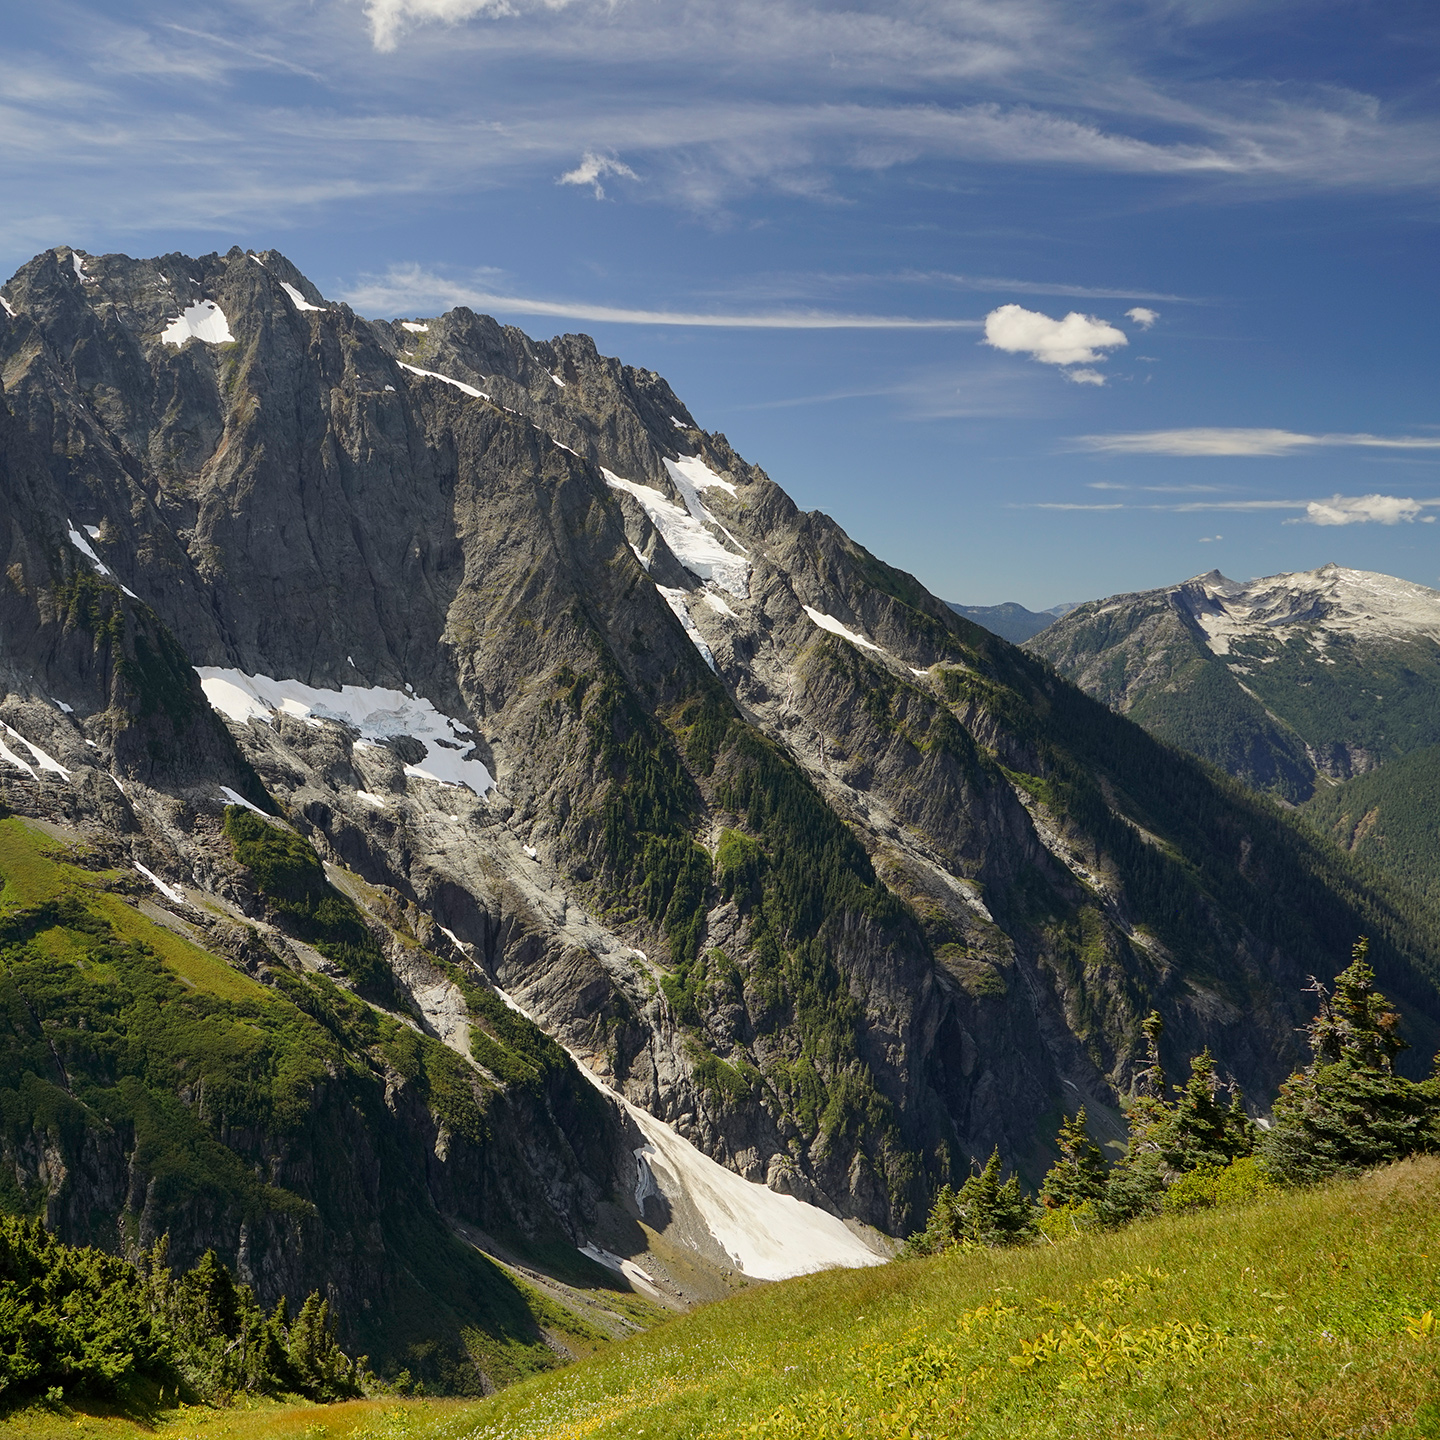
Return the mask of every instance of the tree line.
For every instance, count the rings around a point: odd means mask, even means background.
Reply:
[[[213,1251],[207,1251],[190,1270],[176,1276],[167,1265],[168,1240],[163,1238],[134,1262],[95,1248],[64,1245],[36,1219],[0,1217],[0,1409],[38,1397],[57,1402],[67,1395],[84,1395],[157,1405],[185,1400],[226,1403],[241,1395],[296,1394],[321,1402],[360,1395],[367,1357],[347,1358],[336,1340],[328,1302],[312,1292],[292,1319],[284,1297],[268,1312],[261,1308],[248,1285],[238,1284]]]
[[[1415,1083],[1395,1073],[1394,1058],[1407,1047],[1399,1032],[1400,1017],[1378,991],[1363,937],[1332,988],[1312,979],[1318,1012],[1306,1030],[1312,1059],[1281,1086],[1268,1127],[1258,1125],[1246,1112],[1238,1087],[1224,1083],[1208,1050],[1193,1058],[1185,1085],[1171,1085],[1160,1061],[1161,1017],[1153,1011],[1143,1024],[1149,1059],[1124,1107],[1129,1133],[1125,1153],[1110,1165],[1088,1132],[1084,1107],[1062,1121],[1056,1141],[1061,1157],[1046,1175],[1036,1203],[1024,1193],[1017,1174],[1004,1179],[998,1150],[957,1189],[947,1185],[935,1197],[926,1228],[907,1241],[907,1254],[932,1254],[947,1248],[1025,1244],[1090,1228],[1118,1226],[1150,1215],[1250,1198],[1279,1186],[1312,1184],[1440,1148],[1440,1067],[1425,1081]]]

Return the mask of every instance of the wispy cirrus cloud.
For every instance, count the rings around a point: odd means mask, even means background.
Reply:
[[[1382,436],[1364,433],[1330,433],[1310,434],[1271,428],[1194,427],[1190,428],[1074,437],[1073,443],[1078,449],[1114,454],[1186,456],[1193,457],[1222,456],[1285,456],[1320,447],[1352,447],[1406,451],[1440,451],[1440,436]]]
[[[1298,512],[1283,523],[1289,524],[1305,523],[1326,526],[1374,523],[1389,526],[1417,521],[1434,524],[1436,516],[1423,513],[1428,509],[1440,508],[1440,497],[1420,499],[1379,494],[1345,496],[1338,493],[1326,499],[1242,499],[1170,503],[1146,502],[1015,502],[1009,508],[1067,511],[1116,511],[1125,510],[1178,513],[1223,512]]]
[[[448,278],[415,265],[393,267],[383,276],[364,278],[341,296],[358,311],[372,315],[431,314],[460,305],[492,313],[534,315],[607,323],[734,329],[830,330],[945,330],[980,329],[982,321],[963,318],[901,316],[790,309],[745,313],[712,312],[615,306],[582,301],[549,300],[509,295]]]

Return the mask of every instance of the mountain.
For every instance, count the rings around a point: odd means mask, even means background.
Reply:
[[[695,418],[658,374],[602,356],[584,335],[538,341],[461,307],[441,316],[372,323],[329,301],[277,251],[136,260],[60,248],[40,254],[0,289],[0,801],[0,942],[10,1034],[0,1041],[0,1204],[41,1215],[64,1236],[131,1249],[168,1233],[177,1265],[212,1247],[268,1304],[318,1288],[330,1295],[346,1342],[449,1389],[492,1385],[727,1288],[833,1264],[871,1264],[923,1217],[932,1189],[997,1148],[1033,1182],[1046,1167],[1057,1115],[1083,1102],[1109,1139],[1145,1049],[1141,1018],[1159,1009],[1172,1070],[1207,1044],[1260,1107],[1296,1061],[1306,978],[1361,933],[1423,1056],[1440,1040],[1440,946],[1430,912],[1279,812],[1063,682],[1048,665],[968,621],[783,491]]]
[[[955,602],[947,602],[951,610],[1007,640],[1018,645],[1029,639],[1054,622],[1065,607],[1058,607],[1053,611],[1033,612],[1013,601],[994,606],[968,606]]]
[[[1418,748],[1440,743],[1440,592],[1393,577],[1327,565],[1315,571],[1235,583],[1214,570],[1178,585],[1083,604],[1029,643],[1029,648],[1086,691],[1166,740],[1204,757],[1247,783],[1299,804],[1328,782],[1345,780]]]

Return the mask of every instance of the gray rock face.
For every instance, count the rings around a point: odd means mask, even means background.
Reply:
[[[483,974],[624,1096],[748,1178],[898,1234],[921,1219],[930,1189],[993,1147],[1037,1179],[1057,1110],[1082,1103],[1119,1134],[1118,1105],[1144,1049],[1139,1019],[1159,1007],[1177,1058],[1208,1045],[1260,1101],[1294,1061],[1304,975],[1340,957],[1374,913],[1264,807],[1251,806],[863,550],[823,514],[804,512],[720,435],[702,432],[662,378],[599,355],[584,335],[541,342],[463,309],[421,322],[370,323],[324,298],[279,254],[235,251],[194,260],[40,255],[3,287],[0,456],[6,577],[0,588],[0,714],[76,769],[74,785],[39,787],[0,765],[7,802],[32,814],[47,805],[130,832],[203,889],[224,870],[215,835],[225,787],[280,809],[327,861],[392,896],[432,955]],[[574,1237],[613,1176],[541,1126],[519,1167],[572,1196],[551,1206]],[[1440,1012],[1428,978],[1435,942],[1395,917],[1376,959],[1420,1023]],[[335,719],[309,701],[211,711],[188,665],[332,692]],[[397,962],[399,984],[438,1034],[458,1018],[441,976]],[[1174,637],[1169,660],[1135,648],[1134,667],[1177,666],[1196,626],[1167,599],[1143,622]],[[445,755],[484,763],[496,786],[465,788],[426,776]],[[397,717],[409,695],[454,723],[438,741]],[[206,331],[177,345],[161,337],[186,312]],[[431,1186],[441,1208],[462,1207],[458,1178]],[[1133,690],[1128,649],[1114,693]]]

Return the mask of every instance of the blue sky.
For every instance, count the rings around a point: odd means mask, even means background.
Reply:
[[[137,254],[276,246],[331,296],[372,315],[423,315],[463,302],[543,336],[584,329],[608,352],[666,375],[705,427],[722,431],[806,507],[828,510],[861,542],[949,599],[1045,605],[1170,582],[1216,566],[1237,579],[1337,562],[1440,585],[1440,295],[1440,11],[1433,3],[1234,0],[908,0],[846,4],[807,0],[239,0],[8,4],[0,57],[0,271],[53,244]]]

